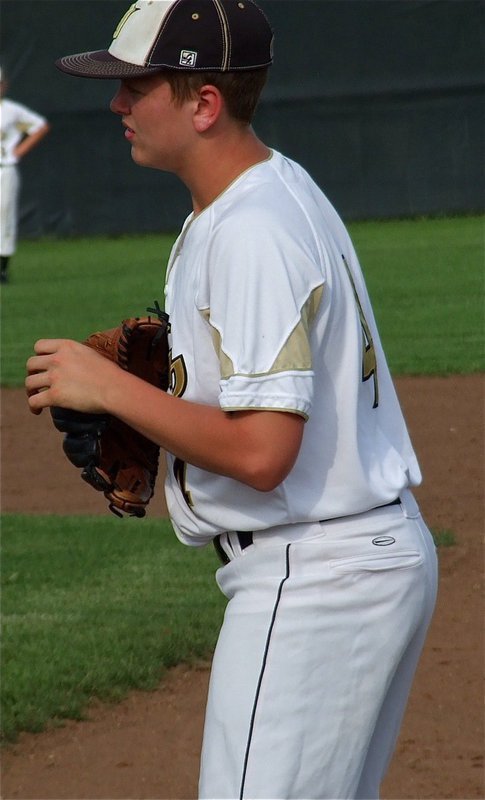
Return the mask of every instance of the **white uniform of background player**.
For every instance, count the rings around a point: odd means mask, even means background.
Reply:
[[[223,409],[278,409],[308,418],[299,457],[287,480],[267,494],[169,457],[167,500],[179,538],[188,545],[203,545],[217,535],[230,561],[217,572],[218,584],[229,600],[213,664],[202,759],[201,798],[375,798],[392,753],[414,672],[435,601],[436,565],[434,544],[408,488],[422,479],[384,356],[358,260],[344,225],[326,198],[302,168],[274,151],[270,160],[247,171],[199,216],[188,218],[169,261],[165,303],[172,323],[172,391],[188,400],[220,405]],[[226,531],[253,531],[253,544],[242,550],[238,534]]]
[[[0,164],[0,244],[1,266],[0,274],[2,282],[6,281],[8,260],[16,251],[18,222],[18,201],[20,189],[20,177],[17,164],[19,160],[18,147],[23,142],[27,143],[26,153],[29,149],[27,139],[31,141],[33,147],[48,132],[49,128],[47,121],[44,117],[21,104],[2,96],[0,103],[0,117],[1,139]],[[0,71],[0,80],[3,84],[4,80]]]
[[[181,542],[197,548],[214,540],[226,564],[217,571],[217,582],[229,600],[213,661],[203,745],[199,791],[201,798],[293,798],[375,798],[395,743],[415,669],[436,599],[436,557],[434,544],[410,491],[422,479],[388,370],[358,260],[344,226],[326,198],[301,167],[272,150],[269,158],[249,160],[254,164],[207,201],[194,206],[173,249],[167,271],[166,306],[171,322],[171,392],[182,400],[156,398],[168,416],[152,429],[164,442],[172,410],[192,400],[195,420],[216,419],[202,412],[209,405],[228,411],[272,410],[305,417],[303,441],[295,464],[273,491],[260,491],[225,475],[234,474],[221,469],[208,472],[168,455],[167,498],[171,517]],[[120,22],[109,50],[70,55],[56,62],[69,74],[125,80],[111,108],[123,117],[141,164],[157,165],[149,147],[165,149],[158,139],[156,108],[165,84],[133,83],[133,76],[159,68],[235,72],[271,64],[271,28],[249,0],[181,0],[155,3],[137,0]],[[211,145],[214,128],[199,128],[201,140],[192,138],[210,99],[199,91],[177,110],[164,108],[178,126],[190,113],[189,151],[184,127],[178,171],[187,178],[191,156],[207,168],[202,152],[217,156]],[[27,384],[36,407],[49,403],[50,359],[58,344],[41,345],[44,356],[32,360]],[[217,116],[224,157],[232,162],[235,130],[223,114]],[[183,436],[167,450],[193,453]],[[138,387],[126,412],[138,420]],[[241,140],[246,148],[253,135],[246,130]],[[45,387],[39,402],[32,390]],[[194,421],[187,434],[198,437]],[[210,108],[216,114],[213,90]],[[35,372],[45,366],[46,377]]]

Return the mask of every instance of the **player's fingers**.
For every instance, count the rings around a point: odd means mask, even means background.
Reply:
[[[39,415],[41,414],[43,409],[41,408],[33,408],[29,403],[29,406],[31,413],[35,415]]]
[[[27,391],[27,394],[36,392],[42,389],[48,388],[50,384],[48,373],[44,371],[38,371],[28,375],[25,380],[25,387]]]
[[[30,356],[26,363],[26,370],[28,375],[29,375],[45,371],[47,367],[46,360],[45,356]]]
[[[71,344],[70,340],[50,340],[44,339],[35,342],[34,349],[35,355],[29,357],[26,363],[26,369],[28,374],[45,371],[52,366],[56,366],[60,362],[61,358],[60,352],[61,348],[65,349],[65,343]]]
[[[46,392],[50,384],[50,380],[49,373],[42,369],[38,369],[40,360],[39,357],[31,357],[28,362],[27,368],[29,373],[25,379],[25,387],[28,399],[29,408],[32,413],[39,415],[44,407],[48,405],[47,400]]]
[[[34,352],[39,355],[47,354],[51,354],[57,352],[63,343],[67,341],[62,339],[40,339],[35,342],[34,347]]]
[[[46,388],[39,389],[33,388],[27,388],[28,402],[30,411],[34,414],[39,415],[42,411],[48,404],[46,401]]]

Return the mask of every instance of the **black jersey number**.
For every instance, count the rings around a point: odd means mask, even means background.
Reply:
[[[359,314],[362,331],[363,344],[362,353],[362,381],[365,382],[372,379],[374,386],[374,395],[373,408],[377,408],[379,404],[379,394],[377,364],[377,360],[372,335],[364,314],[362,307],[349,266],[343,254],[342,257],[351,284]]]

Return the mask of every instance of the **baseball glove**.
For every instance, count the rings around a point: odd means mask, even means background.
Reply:
[[[82,469],[81,477],[95,489],[104,493],[111,511],[121,517],[125,515],[143,517],[154,492],[155,481],[158,473],[160,447],[117,418],[106,414],[88,414],[59,407],[51,407],[51,414],[55,427],[64,434],[63,449],[68,459],[77,467]],[[137,317],[124,320],[116,329],[93,333],[83,343],[131,373],[164,391],[168,389],[169,379],[168,315],[161,311],[157,301],[154,309],[147,308],[157,316]]]

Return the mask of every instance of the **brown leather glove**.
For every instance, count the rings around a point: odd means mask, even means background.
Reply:
[[[132,428],[113,416],[101,414],[88,414],[53,406],[51,413],[55,427],[65,434],[63,448],[68,459],[77,467],[82,469],[81,477],[98,491],[102,491],[108,501],[109,509],[116,515],[145,516],[147,506],[153,495],[158,470],[160,447]],[[91,334],[83,343],[138,377],[165,391],[169,384],[169,373],[168,317],[155,302],[155,308],[146,310],[157,315],[125,319],[117,328]]]

